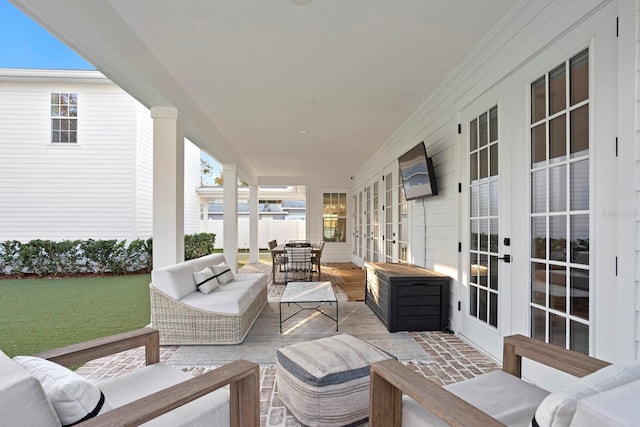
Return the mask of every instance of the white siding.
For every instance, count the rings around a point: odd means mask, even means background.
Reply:
[[[138,102],[134,100],[135,106],[137,127],[136,134],[136,194],[135,198],[136,212],[136,237],[146,239],[152,236],[153,232],[153,178],[152,174],[153,168],[153,122],[148,109]]]
[[[185,138],[184,151],[184,162],[185,160],[184,171],[185,175],[184,180],[184,234],[192,234],[200,232],[200,199],[195,190],[200,186],[200,149],[189,140]]]
[[[636,38],[635,43],[636,51],[634,67],[635,73],[635,87],[636,85],[634,114],[635,124],[635,154],[634,158],[635,162],[635,208],[634,217],[636,222],[635,229],[635,269],[634,273],[635,279],[635,298],[634,302],[636,311],[635,316],[635,352],[636,358],[640,358],[640,117],[637,116],[640,114],[640,0],[636,0],[635,27],[635,32]]]
[[[503,81],[509,81],[511,76],[543,52],[547,52],[553,44],[609,3],[597,0],[573,0],[560,2],[521,2],[482,40],[478,46],[447,78],[355,176],[353,191],[358,192],[375,179],[379,172],[394,163],[398,157],[420,141],[425,141],[428,155],[433,157],[440,194],[435,198],[409,202],[411,263],[434,269],[454,277],[452,289],[459,288],[458,275],[461,260],[457,250],[458,242],[465,237],[461,235],[460,218],[464,216],[460,209],[461,202],[457,184],[462,181],[460,150],[460,137],[457,133],[460,112],[470,103]],[[633,334],[624,320],[629,318],[627,304],[621,305],[627,314],[617,316],[619,327],[615,341],[620,359],[628,358],[627,343],[634,339],[636,358],[640,348],[640,322],[638,314],[640,310],[640,218],[637,208],[634,213],[636,221],[636,260],[620,266],[621,277],[635,269],[636,288],[631,293],[623,283],[608,292],[617,293],[618,301],[635,301]],[[635,193],[640,208],[640,116],[636,116],[635,187],[631,188],[621,174],[615,180],[613,171],[597,171],[596,181],[618,190],[618,210]],[[632,18],[627,14],[627,22],[633,23],[635,46],[620,51],[619,56],[636,58],[634,79],[627,78],[620,82],[618,96],[628,94],[632,88],[640,88],[640,66],[637,61],[640,45],[638,41],[640,6]],[[521,106],[527,103],[526,85],[517,84],[511,90],[509,102]],[[623,12],[628,10],[629,0],[620,0],[617,4]],[[514,288],[527,289],[527,279],[513,283]],[[593,313],[593,319],[611,317],[612,313]],[[611,234],[623,225],[623,220],[610,225]],[[618,250],[628,257],[627,245],[619,242]],[[526,135],[526,129],[514,136],[521,144]],[[605,221],[600,212],[594,212],[594,221]],[[640,104],[640,89],[636,89],[636,99]],[[614,21],[605,27],[615,31]],[[596,285],[602,292],[605,288],[602,283]],[[459,298],[452,294],[452,304]],[[603,341],[603,333],[595,339]],[[557,61],[563,60],[566,56],[558,56]],[[513,227],[521,227],[526,224],[518,223]],[[618,235],[625,234],[621,228]]]
[[[115,85],[105,80],[98,79],[93,83],[52,83],[0,81],[0,241],[11,240],[29,241],[35,239],[145,239],[152,236],[153,128],[149,110]],[[78,93],[78,144],[50,144],[50,92],[67,92]],[[199,184],[200,149],[185,140],[185,233],[199,232],[199,201],[195,190]]]
[[[134,137],[133,105],[130,97],[118,88],[80,85],[53,85],[4,83],[0,92],[0,215],[0,240],[14,239],[25,241],[33,239],[116,238],[130,238],[135,214],[133,205]],[[73,146],[54,145],[50,143],[49,105],[51,92],[78,92],[78,144]]]

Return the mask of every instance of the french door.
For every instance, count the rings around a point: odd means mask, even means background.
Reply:
[[[503,334],[510,329],[511,267],[511,187],[509,183],[510,169],[511,138],[508,126],[509,118],[502,100],[506,97],[508,87],[505,83],[466,107],[461,113],[462,136],[461,141],[461,169],[464,174],[462,181],[463,193],[462,210],[463,214],[462,277],[459,293],[462,326],[461,333],[471,340],[494,352],[499,352]]]
[[[460,111],[461,135],[459,152],[462,188],[461,211],[461,278],[458,289],[460,333],[500,360],[502,337],[514,333],[529,335],[537,339],[604,358],[614,358],[615,339],[611,333],[616,327],[616,298],[615,285],[616,222],[600,214],[616,205],[615,147],[617,54],[615,33],[610,24],[615,22],[618,4],[611,2],[535,54]]]

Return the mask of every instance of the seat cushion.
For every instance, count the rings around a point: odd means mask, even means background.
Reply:
[[[302,424],[310,426],[340,426],[358,423],[368,419],[369,393],[369,371],[371,363],[392,358],[388,353],[357,338],[346,334],[342,334],[326,338],[293,344],[277,350],[276,381],[280,398]]]
[[[528,426],[537,408],[544,398],[548,396],[549,392],[508,373],[499,370],[464,381],[445,386],[445,388],[469,403],[509,426]],[[492,396],[488,400],[487,396]]]
[[[227,285],[220,285],[216,290],[206,295],[199,292],[194,292],[183,298],[180,302],[195,308],[214,313],[232,315],[240,315],[247,309],[253,300],[250,289],[246,288],[234,287]]]
[[[495,371],[464,381],[443,387],[467,402],[509,426],[520,426],[525,427],[529,425],[536,409],[542,400],[549,394],[547,391],[502,371]],[[403,400],[403,427],[446,426],[444,422],[411,399],[405,396]]]
[[[535,420],[540,427],[552,427],[569,426],[575,413],[578,401],[583,398],[627,384],[640,379],[640,360],[631,363],[610,365],[575,381],[559,390],[552,393],[541,403],[535,413]]]
[[[129,373],[107,380],[101,381],[97,383],[114,407],[119,407],[125,404],[192,378],[190,375],[178,369],[161,363],[157,363]],[[230,425],[229,392],[225,389],[219,389],[214,392],[186,404],[144,424],[145,426],[190,427],[207,426],[226,427]]]

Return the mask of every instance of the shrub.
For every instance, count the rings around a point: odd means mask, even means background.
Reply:
[[[211,254],[213,252],[215,244],[215,234],[211,233],[198,233],[191,235],[185,235],[185,240],[184,244],[185,252],[184,254],[185,260],[195,259],[205,255]]]
[[[111,273],[120,274],[143,271],[150,272],[152,268],[152,238],[144,240],[140,239],[134,240],[127,244],[127,240],[64,240],[59,242],[48,240],[35,240],[25,243],[17,241],[10,241],[0,242],[0,275],[21,275],[34,274],[40,276],[48,276],[71,275],[87,273]],[[212,253],[214,248],[215,240],[215,234],[209,233],[199,233],[185,236],[185,260],[192,259]]]

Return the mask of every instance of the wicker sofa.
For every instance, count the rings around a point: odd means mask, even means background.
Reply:
[[[263,273],[237,273],[231,282],[221,285],[208,295],[198,291],[192,274],[202,269],[226,262],[222,254],[212,254],[200,258],[153,270],[150,288],[151,310],[151,322],[153,327],[160,331],[160,344],[167,345],[209,344],[238,344],[242,342],[267,302],[267,276]]]

